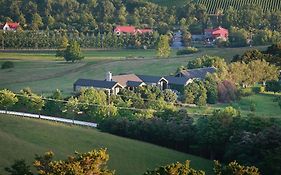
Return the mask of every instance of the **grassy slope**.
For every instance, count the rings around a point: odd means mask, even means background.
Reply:
[[[207,54],[213,56],[218,55],[230,60],[235,54],[239,54],[250,48],[240,48],[222,49],[216,48],[214,49],[204,49],[199,53],[187,56],[168,59],[161,59],[153,58],[156,53],[152,50],[119,50],[121,51],[113,50],[101,51],[89,50],[84,52],[86,59],[79,63],[75,64],[69,64],[59,60],[55,61],[56,59],[53,54],[33,53],[0,53],[0,63],[7,60],[15,60],[15,68],[10,70],[0,70],[0,88],[8,88],[16,91],[25,87],[30,87],[39,93],[43,92],[44,93],[52,91],[58,88],[67,93],[72,93],[72,84],[79,78],[88,78],[103,79],[106,71],[111,71],[115,74],[132,72],[134,73],[152,75],[168,75],[176,71],[177,67],[187,64],[187,61]],[[136,57],[142,56],[145,58],[126,58],[131,56]]]
[[[208,160],[171,150],[150,144],[119,137],[100,132],[94,129],[84,128],[75,126],[71,126],[32,119],[21,118],[10,116],[0,115],[0,174],[4,173],[3,168],[10,165],[16,159],[25,158],[28,162],[32,162],[35,154],[42,154],[47,151],[52,150],[54,151],[58,158],[64,158],[75,151],[84,152],[90,151],[92,149],[107,148],[110,155],[109,168],[117,170],[117,174],[128,175],[133,175],[141,174],[147,170],[155,167],[173,162],[179,161],[181,162],[187,159],[191,160],[192,167],[206,170],[208,175],[212,170],[212,162]]]

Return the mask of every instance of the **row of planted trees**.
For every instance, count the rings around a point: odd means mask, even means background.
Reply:
[[[159,36],[157,32],[155,32],[152,34],[130,35],[124,35],[118,36],[112,32],[101,34],[100,33],[96,34],[89,34],[85,35],[82,33],[70,33],[66,32],[46,31],[16,31],[18,32],[10,31],[0,31],[0,42],[1,48],[12,49],[54,49],[60,46],[65,38],[69,40],[75,40],[84,48],[154,48]]]
[[[78,93],[73,96],[64,98],[62,93],[58,90],[48,97],[41,96],[32,92],[31,89],[27,88],[22,90],[16,94],[9,90],[4,89],[0,91],[0,108],[6,110],[13,110],[27,112],[31,112],[55,116],[74,117],[78,117],[82,120],[93,121],[98,121],[104,118],[110,117],[125,116],[133,118],[143,117],[146,118],[151,118],[157,112],[167,108],[172,109],[176,109],[175,104],[177,97],[175,93],[170,90],[165,90],[163,93],[159,88],[147,86],[149,87],[144,87],[138,88],[135,92],[124,89],[117,95],[108,96],[106,92],[92,88],[88,89],[83,89]]]

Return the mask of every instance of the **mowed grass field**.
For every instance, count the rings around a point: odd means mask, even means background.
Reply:
[[[214,105],[210,105],[207,107],[199,107],[189,108],[190,113],[206,114],[210,114],[212,113],[214,109],[221,109],[226,107],[231,106],[241,111],[241,116],[246,117],[253,114],[256,116],[261,117],[266,117],[277,118],[281,120],[281,110],[277,102],[274,102],[274,99],[279,95],[271,94],[258,94],[246,97],[242,97],[242,99],[238,101],[228,104],[223,104],[219,103]],[[253,105],[255,106],[254,111],[251,111],[251,106]]]
[[[0,64],[5,61],[10,60],[15,63],[15,68],[6,70],[0,70],[0,88],[8,88],[15,91],[18,91],[23,88],[28,87],[32,88],[36,93],[49,93],[57,89],[61,89],[64,93],[71,94],[73,83],[80,78],[104,79],[106,71],[110,71],[114,74],[127,73],[133,73],[149,75],[158,75],[162,76],[174,73],[179,66],[185,66],[188,61],[205,55],[220,56],[230,61],[233,56],[237,54],[241,54],[249,48],[204,48],[198,53],[186,56],[176,56],[176,50],[173,51],[171,58],[160,59],[155,57],[155,50],[134,50],[130,49],[124,50],[84,50],[85,59],[75,64],[67,63],[61,59],[55,57],[55,51],[31,51],[3,52],[0,53]],[[264,49],[264,47],[259,47],[259,49]]]
[[[15,159],[24,159],[31,164],[34,159],[34,155],[37,154],[41,155],[45,152],[51,150],[55,153],[57,159],[65,159],[68,155],[72,155],[74,151],[83,152],[87,152],[93,149],[107,148],[110,156],[109,164],[109,168],[116,170],[116,174],[125,175],[135,175],[142,174],[148,169],[152,169],[156,167],[178,161],[183,162],[186,160],[191,160],[191,165],[193,168],[206,170],[207,174],[213,174],[212,171],[213,162],[199,157],[182,153],[161,147],[146,143],[116,136],[101,132],[95,129],[81,127],[49,122],[33,119],[23,118],[5,115],[0,114],[0,174],[6,174],[3,168],[11,165]]]

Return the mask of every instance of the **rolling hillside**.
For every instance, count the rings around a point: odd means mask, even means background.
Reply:
[[[67,125],[63,124],[37,120],[4,115],[0,115],[0,174],[6,174],[3,168],[12,164],[14,160],[24,158],[30,165],[34,158],[35,154],[42,154],[47,151],[52,150],[57,156],[57,158],[65,158],[76,151],[81,152],[87,152],[93,149],[108,148],[108,152],[110,156],[109,165],[109,169],[116,169],[116,174],[127,175],[134,175],[143,174],[147,169],[151,169],[159,166],[178,161],[182,162],[188,159],[191,160],[191,166],[198,169],[204,169],[209,175],[212,171],[212,162],[208,160],[198,157],[182,153],[161,147],[146,143],[116,136],[100,132],[97,130],[93,129]]]

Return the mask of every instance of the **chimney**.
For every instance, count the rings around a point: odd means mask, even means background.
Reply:
[[[107,72],[106,75],[106,81],[112,81],[112,73],[111,72]]]

